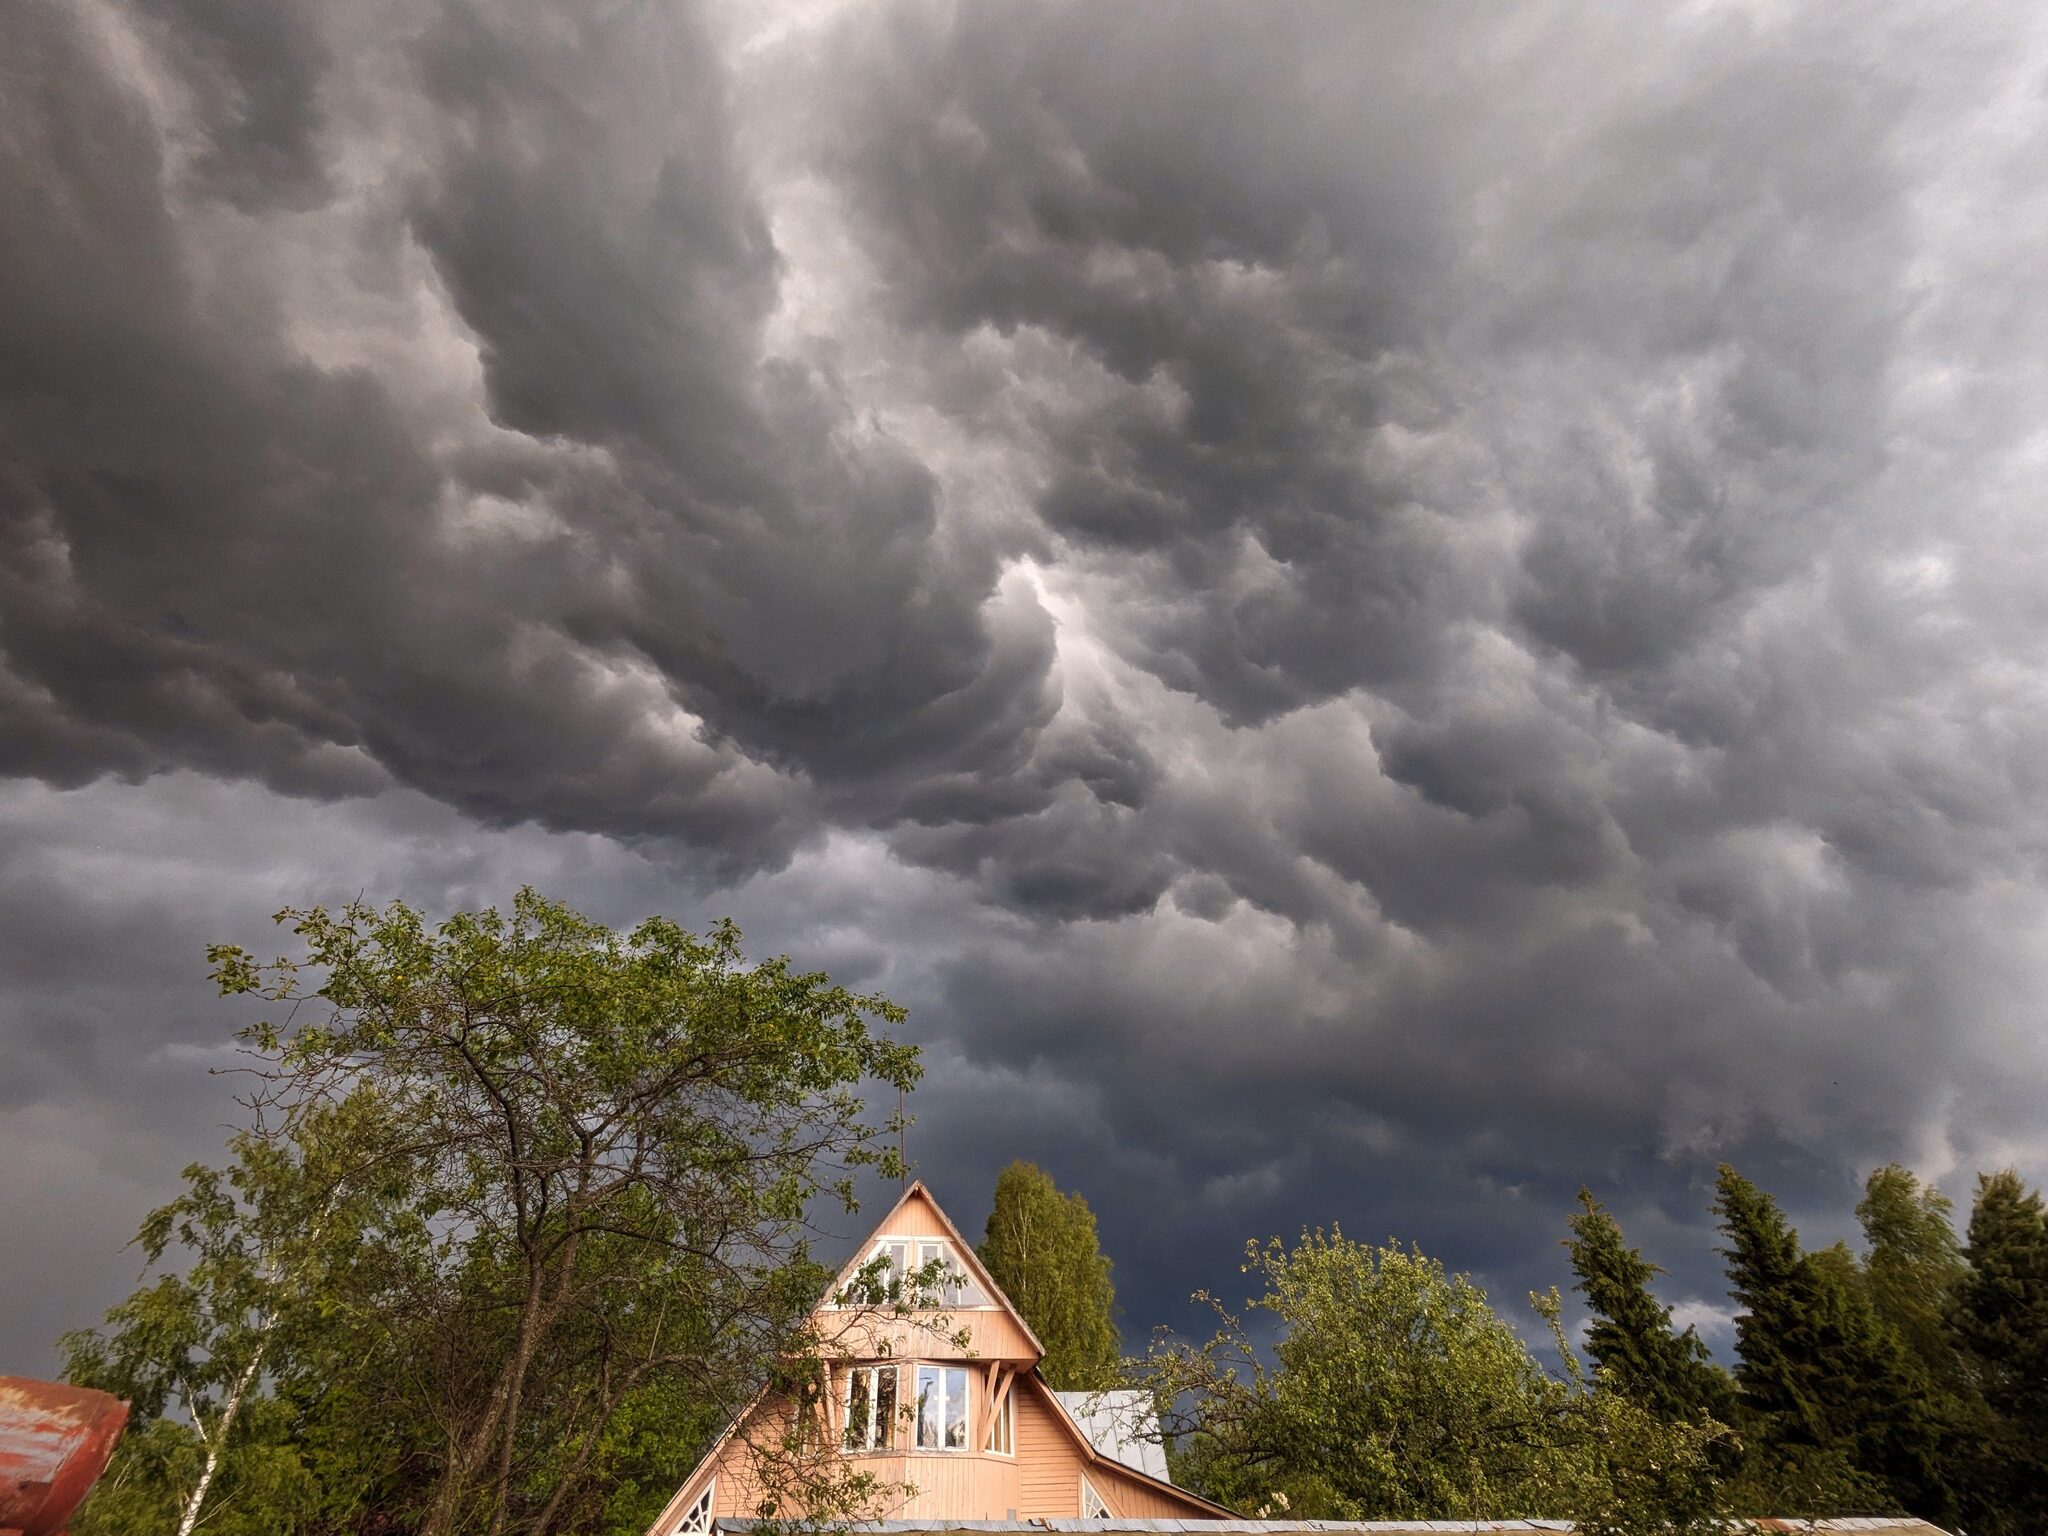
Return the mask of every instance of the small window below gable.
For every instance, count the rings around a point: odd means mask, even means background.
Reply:
[[[969,1374],[964,1368],[920,1365],[916,1367],[916,1396],[914,1406],[914,1447],[922,1451],[965,1451],[971,1448],[969,1433]]]
[[[1108,1520],[1114,1518],[1111,1510],[1099,1492],[1084,1474],[1080,1480],[1080,1513],[1082,1518],[1092,1520]]]
[[[703,1490],[671,1529],[671,1536],[711,1536],[713,1521],[713,1507],[716,1482],[715,1478],[708,1482]]]

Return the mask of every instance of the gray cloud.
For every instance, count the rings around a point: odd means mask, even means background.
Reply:
[[[1140,1332],[1196,1283],[1225,1283],[1242,1236],[1321,1220],[1422,1238],[1511,1293],[1558,1277],[1554,1238],[1579,1180],[1602,1186],[1688,1299],[1714,1303],[1703,1174],[1734,1155],[1832,1237],[1859,1169],[1897,1155],[1953,1182],[2005,1160],[2048,1172],[2041,1117],[2048,566],[2036,535],[2048,330],[2039,23],[1811,4],[1627,17],[1536,5],[1484,24],[1445,12],[936,4],[733,10],[80,3],[9,14],[0,174],[0,915],[1,1135],[52,1175],[0,1214],[65,1230],[2,1300],[21,1356],[119,1287],[105,1256],[232,1109],[211,1066],[230,1019],[205,999],[196,956],[288,901],[400,893],[433,906],[500,900],[526,878],[610,916],[736,913],[759,938],[905,999],[933,1062],[915,1150],[969,1223],[999,1161],[1035,1155],[1098,1202]]]

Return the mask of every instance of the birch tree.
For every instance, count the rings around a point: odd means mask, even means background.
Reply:
[[[104,1328],[71,1333],[61,1343],[70,1379],[127,1396],[139,1428],[113,1468],[114,1493],[99,1502],[81,1530],[146,1527],[189,1536],[203,1524],[221,1530],[220,1505],[236,1501],[236,1484],[265,1485],[258,1526],[312,1497],[303,1469],[250,1431],[271,1373],[308,1353],[307,1329],[331,1317],[341,1274],[355,1263],[361,1231],[390,1191],[388,1181],[374,1176],[369,1129],[379,1118],[368,1094],[319,1105],[289,1142],[247,1129],[230,1139],[232,1161],[224,1171],[195,1163],[184,1171],[184,1192],[147,1216],[135,1241],[155,1279],[109,1311]]]
[[[1063,1390],[1099,1390],[1117,1385],[1121,1378],[1121,1339],[1115,1320],[1115,1299],[1110,1260],[1101,1253],[1094,1214],[1080,1193],[1060,1191],[1050,1176],[1031,1162],[1014,1161],[1000,1172],[979,1256],[1045,1347],[1041,1369],[1050,1385]]]

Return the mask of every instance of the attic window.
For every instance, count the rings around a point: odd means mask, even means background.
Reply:
[[[1114,1518],[1106,1502],[1084,1474],[1080,1480],[1081,1504],[1081,1518],[1092,1520],[1108,1520]]]
[[[877,1282],[887,1294],[899,1294],[897,1288],[914,1279],[922,1279],[934,1262],[942,1265],[940,1283],[925,1297],[933,1306],[949,1309],[989,1307],[988,1297],[964,1269],[949,1243],[939,1239],[886,1237],[877,1241],[863,1262],[863,1270],[881,1260],[880,1270],[874,1272]]]

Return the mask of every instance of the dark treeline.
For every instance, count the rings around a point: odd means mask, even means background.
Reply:
[[[1175,1469],[1185,1483],[1247,1512],[1347,1519],[1567,1516],[1592,1529],[1713,1528],[1732,1517],[1910,1514],[1977,1536],[2020,1536],[2048,1526],[2048,1225],[2041,1196],[2008,1170],[1980,1176],[1966,1231],[1957,1232],[1949,1199],[1896,1164],[1873,1171],[1857,1209],[1865,1244],[1805,1249],[1773,1198],[1724,1164],[1713,1204],[1736,1315],[1734,1368],[1724,1368],[1653,1292],[1658,1268],[1628,1243],[1614,1216],[1586,1190],[1568,1221],[1570,1265],[1590,1313],[1583,1370],[1559,1325],[1559,1294],[1531,1297],[1552,1328],[1563,1374],[1548,1373],[1473,1285],[1412,1250],[1354,1244],[1335,1231],[1249,1249],[1247,1269],[1267,1285],[1248,1305],[1278,1322],[1278,1343],[1268,1353],[1232,1314],[1205,1344],[1162,1338],[1144,1366],[1173,1439]]]
[[[1667,1416],[1709,1413],[1737,1431],[1729,1481],[1732,1500],[1753,1512],[1840,1513],[1905,1512],[1988,1536],[2040,1529],[2048,1513],[2048,1226],[2041,1196],[2008,1170],[1980,1176],[1966,1234],[1956,1233],[1948,1198],[1895,1163],[1872,1172],[1856,1210],[1865,1238],[1860,1256],[1842,1245],[1805,1250],[1772,1197],[1724,1165],[1715,1200],[1731,1294],[1739,1308],[1733,1373],[1709,1363],[1692,1331],[1676,1332],[1648,1288],[1653,1268],[1625,1244],[1613,1218],[1587,1195],[1572,1222],[1572,1264],[1593,1315],[1587,1348],[1615,1386]]]

